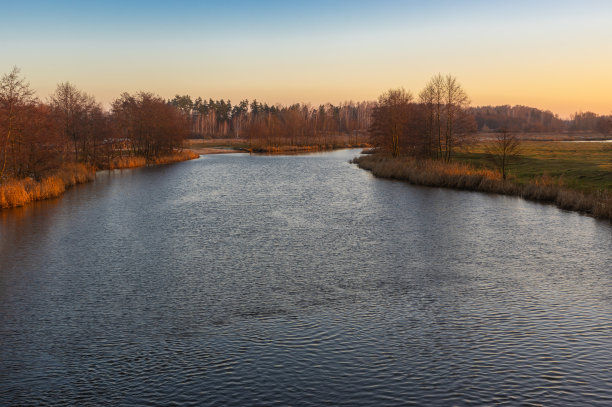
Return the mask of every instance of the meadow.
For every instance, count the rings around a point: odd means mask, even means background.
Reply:
[[[509,179],[519,184],[527,184],[532,182],[537,178],[546,177],[558,184],[569,188],[587,192],[594,192],[600,190],[612,190],[612,143],[601,142],[541,141],[522,141],[519,148],[520,155],[509,169]],[[457,161],[480,167],[495,169],[486,152],[489,141],[481,141],[458,151],[454,156]]]

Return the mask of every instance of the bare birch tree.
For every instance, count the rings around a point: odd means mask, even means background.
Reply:
[[[445,143],[443,159],[447,162],[451,160],[453,149],[459,140],[458,137],[464,135],[458,124],[458,119],[462,112],[469,104],[469,98],[455,77],[448,75],[444,79],[444,99],[446,115]]]

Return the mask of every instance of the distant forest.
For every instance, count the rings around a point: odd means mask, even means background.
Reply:
[[[244,100],[233,106],[230,101],[209,99],[208,102],[199,97],[194,100],[188,95],[178,95],[168,103],[180,109],[189,119],[192,137],[205,137],[224,138],[231,137],[248,139],[250,146],[264,145],[269,146],[313,146],[331,144],[330,136],[342,134],[352,136],[356,140],[365,137],[371,126],[372,115],[376,102],[346,102],[339,105],[327,104],[314,107],[308,104],[294,104],[289,106],[273,105],[252,101]]]
[[[572,115],[569,121],[561,119],[554,113],[527,106],[514,106],[504,105],[502,106],[485,106],[468,108],[468,112],[474,116],[479,131],[485,132],[498,130],[503,128],[513,132],[532,132],[536,133],[543,132],[578,131],[595,131],[607,134],[612,133],[612,115],[601,116],[591,112],[578,112]]]
[[[377,103],[372,101],[360,102],[346,102],[338,105],[328,104],[313,107],[307,104],[295,104],[290,106],[270,105],[256,101],[244,100],[233,106],[230,100],[203,100],[200,96],[194,100],[188,95],[178,95],[168,102],[182,111],[190,118],[191,137],[205,137],[224,138],[229,137],[248,138],[251,133],[258,137],[262,131],[262,122],[274,122],[274,129],[290,138],[292,130],[299,129],[306,131],[314,137],[324,134],[364,134],[370,130],[372,122],[372,114]],[[531,133],[543,133],[573,131],[592,131],[608,134],[612,134],[612,115],[600,115],[590,112],[576,112],[568,121],[551,112],[532,107],[502,105],[492,106],[469,107],[465,110],[474,118],[478,132],[493,132],[505,129],[512,132]]]

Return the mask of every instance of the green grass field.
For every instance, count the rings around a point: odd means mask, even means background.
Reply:
[[[514,164],[509,167],[510,179],[518,183],[527,183],[541,176],[550,177],[567,187],[585,191],[606,190],[612,190],[612,143],[594,142],[522,141],[521,146],[521,155]],[[454,155],[458,161],[470,163],[477,167],[495,168],[486,153],[486,141],[471,145]]]

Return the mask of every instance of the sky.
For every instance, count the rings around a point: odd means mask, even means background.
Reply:
[[[592,111],[599,114],[612,114],[612,1],[465,0],[447,1],[332,0],[186,1],[115,1],[30,1],[26,0],[3,3],[0,15],[0,74],[7,73],[16,65],[44,101],[59,83],[68,81],[107,105],[123,92],[150,91],[167,98],[185,94],[206,99],[257,100],[273,104],[344,102],[374,100],[387,89],[402,87],[417,95],[431,77],[438,73],[455,75],[470,97],[472,105],[525,105],[550,110],[565,118],[578,111]]]

